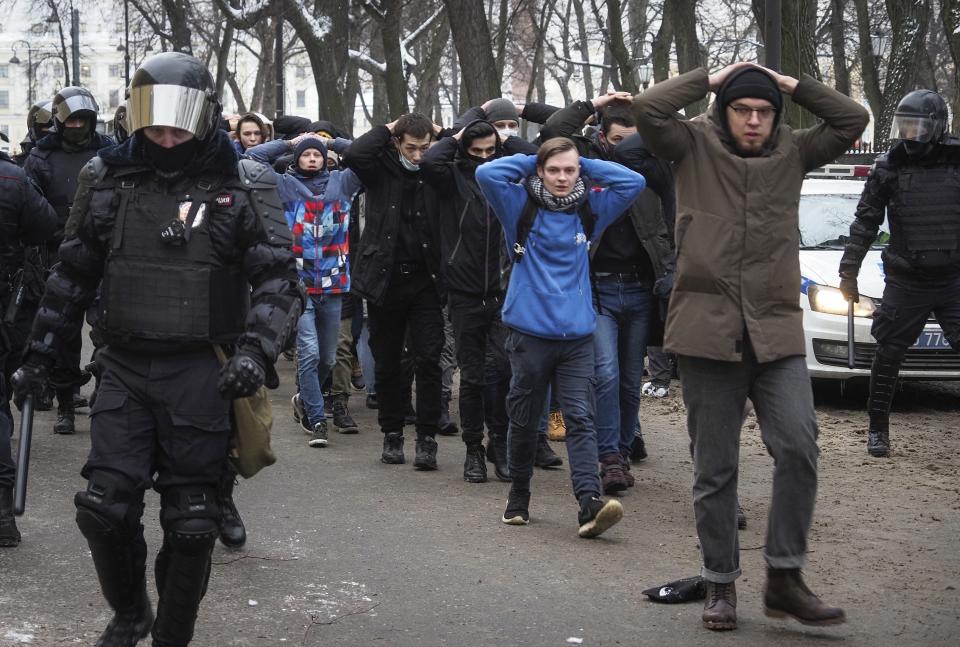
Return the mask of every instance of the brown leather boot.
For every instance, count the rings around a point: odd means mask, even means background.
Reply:
[[[769,568],[764,596],[765,613],[768,617],[777,618],[792,617],[804,625],[819,626],[842,624],[846,621],[845,613],[842,609],[827,606],[805,585],[799,569],[775,569]]]
[[[718,583],[705,581],[706,589],[706,597],[702,619],[704,627],[713,630],[729,630],[736,629],[737,625],[736,607],[737,601],[735,583]]]

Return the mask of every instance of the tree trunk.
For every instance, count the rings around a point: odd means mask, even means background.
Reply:
[[[578,36],[578,49],[580,53],[580,59],[585,63],[582,67],[582,73],[586,97],[591,98],[595,97],[591,65],[585,64],[590,62],[589,50],[585,20],[585,14],[581,0],[568,0],[572,4],[576,16]]]
[[[956,91],[960,86],[960,0],[941,0],[941,19],[948,43],[953,63],[952,77],[954,90],[951,111],[953,116],[951,132],[955,134],[960,134],[960,91]]]
[[[850,96],[850,78],[846,63],[845,46],[845,26],[844,13],[847,0],[831,0],[831,8],[832,16],[830,22],[830,31],[835,87],[838,91],[846,95]]]
[[[429,116],[433,110],[439,91],[439,79],[441,63],[450,34],[449,21],[443,16],[432,32],[431,37],[420,62],[420,68],[417,78],[417,84],[414,110]]]
[[[253,31],[256,36],[260,46],[260,53],[253,91],[250,103],[250,110],[267,115],[271,114],[275,111],[276,101],[275,66],[275,42],[276,22],[279,18],[274,16],[269,19],[258,22]]]
[[[673,5],[675,33],[677,49],[678,67],[681,74],[705,65],[702,57],[696,30],[696,0],[666,0],[666,2]],[[708,101],[706,97],[688,105],[684,111],[687,117],[691,118],[701,113],[706,109]]]
[[[475,0],[443,0],[447,10],[453,41],[457,51],[462,69],[463,89],[466,94],[466,102],[472,106],[480,105],[488,99],[501,96],[500,79],[497,73],[497,65],[493,52],[488,22],[483,10],[483,5]]]
[[[670,77],[670,56],[671,44],[674,38],[674,23],[673,6],[669,0],[665,0],[663,7],[661,25],[653,41],[651,55],[653,67],[653,74],[655,82],[661,82]]]
[[[649,26],[649,20],[647,14],[649,4],[648,0],[629,0],[628,5],[628,21],[629,29],[628,38],[629,46],[632,58],[636,61],[643,62],[647,62],[647,54],[644,50],[644,43],[647,30]]]
[[[170,39],[171,50],[192,54],[191,34],[187,12],[188,4],[187,0],[162,0],[162,5],[167,17],[169,23],[171,40]]]
[[[924,53],[924,44],[930,16],[930,0],[916,0],[916,2],[902,2],[902,0],[887,0],[887,8],[893,36],[882,95],[882,107],[879,116],[875,115],[875,141],[886,142],[896,106],[905,94],[914,89],[914,80],[920,64],[920,58]]]
[[[816,0],[784,0],[782,4],[782,38],[781,69],[783,74],[797,78],[805,73],[817,79],[821,76],[817,65],[815,48],[816,38]],[[785,102],[785,122],[793,128],[811,127],[816,121],[815,117],[788,98]]]
[[[598,23],[605,38],[616,68],[616,77],[619,77],[619,83],[614,81],[615,90],[623,90],[635,94],[640,90],[634,71],[635,66],[629,50],[624,41],[623,27],[624,19],[621,0],[606,0],[607,8],[606,21],[603,20],[603,15],[598,6],[596,0],[591,0],[593,11]]]

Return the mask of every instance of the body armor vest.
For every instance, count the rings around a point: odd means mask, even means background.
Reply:
[[[116,217],[101,289],[99,325],[108,343],[117,346],[145,346],[136,342],[151,341],[150,347],[181,347],[185,344],[234,343],[243,331],[249,303],[249,286],[238,264],[227,262],[218,255],[211,239],[210,221],[235,215],[216,213],[224,208],[216,204],[213,184],[202,179],[184,195],[166,191],[155,182],[145,181],[142,186],[134,186],[134,181],[116,178],[117,185],[113,192],[101,192],[90,205],[93,212],[104,202],[116,204]],[[183,224],[183,238],[179,244],[161,241],[161,232],[176,219]],[[119,205],[114,197],[119,194]]]
[[[69,215],[77,188],[79,175],[84,166],[98,153],[95,149],[87,149],[76,152],[67,152],[61,149],[51,150],[47,160],[49,165],[51,177],[51,185],[47,189],[47,200],[58,216],[58,227],[55,236],[59,241],[63,236],[63,228]]]
[[[960,164],[939,164],[930,166],[906,165],[898,170],[897,186],[891,201],[888,215],[891,229],[890,247],[917,269],[933,269],[960,263]]]

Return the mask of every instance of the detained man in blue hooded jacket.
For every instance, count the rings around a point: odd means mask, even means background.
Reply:
[[[574,493],[580,505],[579,536],[596,537],[621,519],[624,511],[618,500],[601,501],[596,432],[590,382],[594,369],[593,333],[597,323],[589,274],[588,247],[633,201],[645,185],[644,177],[616,163],[579,157],[573,140],[557,137],[544,142],[536,155],[514,155],[483,164],[476,171],[476,180],[504,228],[507,245],[516,255],[502,314],[503,323],[510,329],[506,344],[513,372],[507,402],[510,424],[508,434],[511,489],[502,522],[513,525],[529,523],[530,481],[533,471],[539,421],[550,381],[556,378],[560,402],[567,425],[566,441]],[[525,240],[518,241],[518,229],[527,229]],[[528,200],[537,210],[527,209]]]

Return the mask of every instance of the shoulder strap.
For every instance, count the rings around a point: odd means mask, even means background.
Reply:
[[[528,195],[525,204],[517,225],[517,232],[516,241],[513,248],[514,256],[514,262],[519,263],[522,259],[525,252],[525,245],[539,210],[537,205]]]
[[[120,198],[114,223],[114,227],[112,243],[112,250],[120,249],[122,245],[125,221],[130,198],[136,186],[136,177],[126,177],[124,178],[119,178],[115,188]]]

